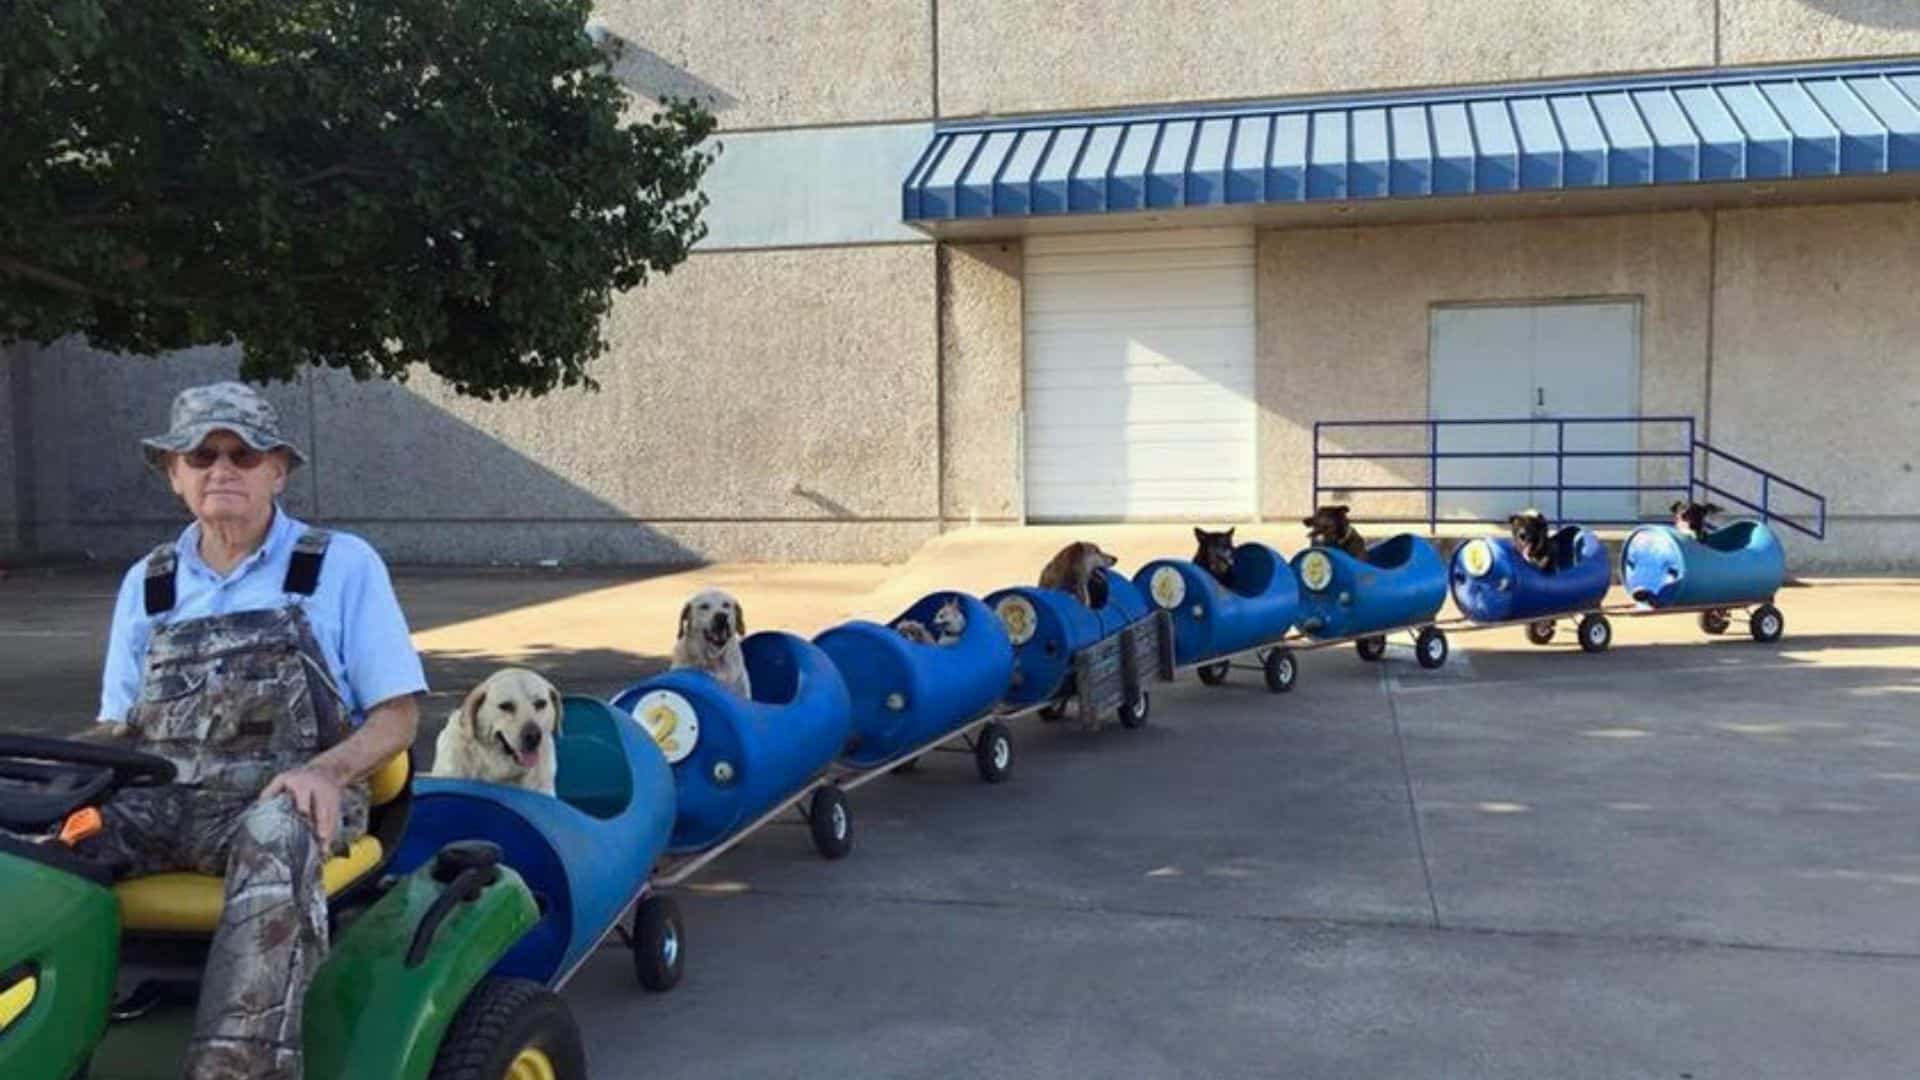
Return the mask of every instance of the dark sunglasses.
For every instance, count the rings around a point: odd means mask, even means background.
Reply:
[[[211,469],[224,455],[235,468],[242,470],[251,470],[259,466],[266,457],[264,452],[243,446],[223,452],[213,448],[202,446],[180,455],[189,468],[200,470]]]

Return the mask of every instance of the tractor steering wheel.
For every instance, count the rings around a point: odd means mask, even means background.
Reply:
[[[172,782],[176,774],[175,765],[163,757],[108,745],[23,735],[0,735],[0,828],[26,832],[47,829],[82,807],[101,803],[121,788],[158,786]]]

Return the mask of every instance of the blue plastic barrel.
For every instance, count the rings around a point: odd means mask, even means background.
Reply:
[[[1422,537],[1404,532],[1371,547],[1364,562],[1337,548],[1311,547],[1295,555],[1291,563],[1302,589],[1302,609],[1297,624],[1310,636],[1321,640],[1360,636],[1431,621],[1447,596],[1447,571],[1436,550]]]
[[[1169,612],[1173,628],[1175,664],[1186,665],[1235,654],[1283,638],[1300,612],[1300,592],[1295,574],[1282,555],[1266,545],[1251,542],[1236,546],[1230,582],[1223,585],[1210,573],[1190,560],[1164,559],[1150,562],[1135,575],[1134,584],[1157,606]]]
[[[1090,610],[1068,592],[1019,585],[995,591],[985,599],[1005,627],[1016,655],[1004,702],[1018,709],[1050,701],[1066,692],[1074,653],[1120,631],[1152,613],[1145,598],[1132,582],[1119,573],[1099,570],[1092,591],[1097,605]]]
[[[1569,524],[1552,536],[1554,570],[1548,573],[1528,562],[1513,540],[1507,537],[1473,538],[1457,548],[1451,561],[1450,579],[1454,603],[1467,618],[1475,622],[1490,623],[1534,619],[1592,610],[1600,605],[1610,586],[1612,566],[1601,540],[1590,531]]]
[[[924,597],[894,620],[914,619],[932,630],[938,610],[949,601],[957,601],[966,625],[957,640],[947,644],[923,644],[907,641],[891,626],[864,620],[850,621],[822,632],[813,641],[832,660],[845,682],[851,700],[853,735],[840,759],[842,764],[863,769],[882,764],[955,730],[990,710],[1006,692],[1014,663],[1013,647],[999,618],[977,598],[960,592],[939,592]]]
[[[668,842],[675,815],[674,782],[668,766],[657,747],[624,711],[594,699],[568,696],[563,702],[563,720],[555,736],[557,798],[515,787],[462,779],[419,776],[412,781],[413,803],[404,836],[389,871],[404,874],[428,862],[447,842],[486,839],[501,846],[503,861],[518,872],[539,901],[541,920],[496,963],[493,973],[553,985],[586,958],[644,886]]]
[[[700,670],[671,670],[628,687],[615,696],[613,704],[630,712],[654,737],[672,765],[679,810],[668,850],[676,854],[705,850],[725,840],[810,782],[838,756],[852,729],[847,685],[827,655],[804,638],[778,630],[747,635],[741,642],[754,700],[746,701]]]
[[[1748,519],[1737,521],[1713,531],[1701,542],[1666,525],[1645,526],[1632,531],[1622,549],[1622,584],[1633,599],[1657,608],[1747,604],[1770,601],[1785,579],[1785,552],[1776,535],[1763,522]]]

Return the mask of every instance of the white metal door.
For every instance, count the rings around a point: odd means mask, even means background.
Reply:
[[[1211,229],[1028,238],[1024,257],[1025,353],[1025,487],[1029,520],[1239,519],[1251,516],[1255,507],[1254,238],[1250,229]]]
[[[1430,415],[1439,419],[1538,418],[1638,415],[1639,409],[1638,304],[1631,301],[1438,308],[1432,312],[1430,343]],[[1638,471],[1632,458],[1568,458],[1558,465],[1553,454],[1560,442],[1560,425],[1545,423],[1440,428],[1439,449],[1496,451],[1516,457],[1441,461],[1436,474],[1440,486],[1493,486],[1516,490],[1439,493],[1439,516],[1497,520],[1530,504],[1556,519],[1570,522],[1632,519],[1636,502],[1632,492],[1572,492],[1556,507],[1554,485],[1631,486]],[[1630,450],[1637,445],[1637,424],[1566,424],[1564,449],[1588,452]]]
[[[1532,415],[1533,322],[1523,309],[1484,307],[1435,308],[1430,321],[1430,416],[1437,419],[1472,420],[1526,417]],[[1449,487],[1520,487],[1532,484],[1532,462],[1533,434],[1527,425],[1442,426],[1435,430],[1436,449],[1442,452],[1484,452],[1516,455],[1503,458],[1437,459],[1435,470],[1437,508],[1440,518],[1499,519],[1531,500],[1528,491],[1448,491]]]

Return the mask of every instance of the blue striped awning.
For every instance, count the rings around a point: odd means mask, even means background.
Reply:
[[[1920,169],[1920,63],[1910,61],[1495,88],[1417,95],[1354,97],[1217,109],[950,124],[938,128],[903,184],[903,219],[913,223],[1246,205],[1330,202],[1869,175]]]

